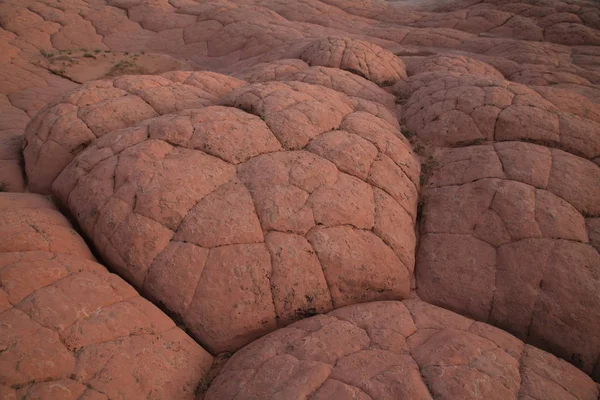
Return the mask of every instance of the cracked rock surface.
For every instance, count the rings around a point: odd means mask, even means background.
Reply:
[[[36,194],[4,194],[0,195],[0,340],[0,394],[3,399],[140,399],[155,398],[192,399],[199,380],[211,366],[213,358],[180,329],[158,308],[142,297],[126,282],[97,263],[84,242],[49,200]]]
[[[66,205],[107,263],[154,300],[182,318],[192,335],[213,352],[234,350],[265,333],[302,317],[359,302],[408,298],[413,278],[419,165],[406,140],[402,140],[397,127],[371,111],[362,101],[324,87],[292,81],[246,85],[227,94],[221,104],[148,119],[132,127],[111,131],[84,150],[65,168],[53,184],[53,193]],[[382,107],[373,107],[375,113],[386,110]]]
[[[598,388],[590,378],[568,363],[523,342],[507,333],[491,326],[417,300],[407,300],[353,305],[295,323],[259,339],[236,353],[223,368],[206,393],[205,399],[283,399],[288,398],[333,399],[525,399],[547,398],[597,400]]]
[[[596,0],[235,0],[2,0],[0,14],[0,193],[0,213],[0,399],[412,399],[599,399],[600,361],[600,6]]]
[[[128,127],[146,119],[187,109],[211,105],[227,92],[242,85],[243,81],[222,75],[209,72],[193,72],[181,71],[167,73],[157,76],[140,76],[128,75],[110,80],[94,81],[84,85],[67,95],[38,114],[27,127],[25,134],[24,157],[30,190],[48,195],[52,183],[68,163],[92,141],[114,130]]]
[[[432,147],[424,169],[429,172],[423,193],[416,275],[419,296],[424,300],[500,327],[522,339],[566,359],[594,376],[600,374],[600,295],[600,256],[595,246],[594,218],[600,214],[600,167],[593,161],[597,156],[596,142],[600,139],[596,104],[583,102],[578,107],[562,89],[537,89],[501,80],[477,62],[460,58],[456,60],[425,60],[409,79],[396,85],[395,90],[406,101],[402,116],[408,130]]]

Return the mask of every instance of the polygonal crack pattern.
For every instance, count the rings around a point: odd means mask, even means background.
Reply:
[[[213,382],[205,396],[206,400],[255,398],[278,399],[299,396],[310,399],[375,399],[529,399],[544,398],[597,400],[598,389],[590,378],[568,363],[523,342],[499,329],[417,300],[377,302],[349,306],[295,323],[270,334],[245,347],[233,356]]]
[[[408,9],[405,2],[351,0],[157,1],[8,0],[0,4],[0,191],[26,191],[56,194],[107,263],[161,307],[178,317],[211,352],[235,349],[278,326],[353,303],[405,297],[413,287],[423,299],[501,327],[529,343],[552,352],[600,379],[599,294],[600,202],[600,89],[600,10],[593,0],[435,2],[435,11]],[[40,196],[8,197],[10,206],[0,217],[0,251],[10,256],[0,270],[0,305],[13,320],[1,325],[9,337],[32,338],[0,348],[1,365],[0,397],[137,398],[192,398],[211,358],[129,286],[94,263],[87,247],[65,219]],[[598,396],[588,378],[553,357],[490,327],[417,302],[395,303],[376,329],[364,328],[380,303],[352,306],[353,321],[335,313],[309,320],[299,328],[283,328],[272,336],[301,334],[291,348],[272,347],[260,367],[252,364],[254,350],[271,339],[257,342],[234,358],[214,384],[210,396],[278,398],[304,393],[312,398],[445,398],[594,399]],[[82,61],[96,60],[100,53],[148,53],[215,72],[173,72],[156,76],[123,76],[80,85],[53,64],[73,52],[81,51]],[[399,132],[398,116],[424,162],[421,177],[418,161]],[[415,282],[415,219],[420,233]],[[21,167],[21,142],[24,129],[25,173]],[[112,281],[119,292],[101,292]],[[148,369],[131,366],[134,359]]]
[[[212,364],[212,357],[179,328],[162,311],[141,296],[125,281],[96,263],[87,246],[67,221],[46,198],[32,194],[3,194],[0,199],[0,393],[3,399],[30,398],[100,399],[115,398],[143,399],[152,398],[193,399],[195,389]]]
[[[424,168],[428,173],[424,191],[416,276],[418,292],[422,299],[505,329],[521,339],[554,353],[594,376],[600,374],[600,256],[597,250],[595,220],[600,214],[600,167],[590,160],[598,156],[599,108],[597,104],[577,103],[578,96],[558,89],[532,88],[503,80],[479,61],[460,56],[428,57],[413,69],[416,74],[394,88],[407,101],[402,116],[408,130],[413,132],[425,143],[433,146]]]
[[[365,101],[323,87],[292,81],[247,85],[228,93],[221,101],[222,106],[209,106],[148,119],[134,126],[107,132],[73,159],[53,183],[53,192],[68,208],[107,264],[155,301],[180,317],[193,336],[211,352],[233,351],[265,333],[304,317],[358,302],[408,298],[412,288],[416,239],[414,230],[419,186],[419,164],[407,141],[401,138],[397,127],[369,111]]]
[[[223,94],[245,83],[237,79],[209,72],[193,72],[179,71],[166,73],[158,76],[123,76],[111,80],[93,81],[66,95],[58,101],[50,105],[33,119],[25,131],[24,158],[30,189],[39,193],[48,194],[52,183],[69,162],[95,139],[115,130],[131,126],[146,119],[187,109],[214,104]]]

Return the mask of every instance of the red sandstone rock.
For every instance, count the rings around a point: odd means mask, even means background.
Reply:
[[[52,203],[37,195],[29,194],[14,195],[0,194],[0,230],[9,237],[20,238],[21,226],[28,224],[44,240],[36,241],[34,233],[28,233],[29,240],[1,240],[0,257],[0,294],[0,330],[0,394],[5,398],[100,398],[123,399],[170,398],[193,399],[196,386],[211,366],[212,357],[196,344],[161,311],[138,294],[130,285],[95,262],[78,234],[70,229],[68,221],[52,207]],[[70,232],[59,237],[54,233],[60,228]]]
[[[492,399],[571,398],[595,400],[599,390],[590,378],[566,362],[522,342],[509,334],[491,326],[473,321],[448,311],[414,300],[402,302],[379,302],[349,306],[290,325],[254,342],[237,352],[223,368],[206,393],[205,399],[224,399],[258,398],[263,399],[290,398],[300,395],[313,399],[349,398],[364,399],[476,399],[484,397]]]
[[[247,85],[224,97],[222,106],[209,106],[145,120],[135,126],[107,133],[84,149],[58,177],[52,189],[73,214],[107,263],[153,299],[181,317],[193,336],[214,352],[235,350],[263,334],[305,316],[364,301],[407,298],[410,294],[416,241],[414,227],[417,203],[419,164],[395,126],[367,111],[350,97],[325,87],[293,81]]]
[[[339,68],[354,73],[383,86],[389,86],[407,77],[404,65],[400,58],[378,46],[367,42],[339,37],[328,37],[312,44],[302,53],[301,58],[311,66],[321,66]]]
[[[442,71],[446,73],[452,73],[478,75],[490,77],[503,78],[502,74],[490,65],[480,61],[464,56],[442,55],[438,55],[425,58],[414,67],[408,70],[409,75],[415,75],[427,72],[437,72]]]
[[[221,96],[243,83],[239,80],[210,72],[179,72],[166,73],[161,76],[122,76],[109,81],[90,82],[42,112],[30,123],[25,134],[24,155],[30,188],[41,193],[48,193],[52,182],[73,158],[77,154],[89,146],[92,140],[115,130],[129,127],[148,118],[192,108],[199,108],[216,103]]]
[[[587,208],[593,209],[591,216],[597,212],[597,197],[586,197],[585,193],[598,185],[588,186],[587,179],[597,180],[598,168],[595,164],[559,150],[550,150],[537,145],[505,142],[489,146],[476,146],[458,149],[440,149],[437,161],[441,167],[434,172],[430,180],[431,187],[425,191],[420,245],[417,255],[417,288],[422,299],[496,325],[527,341],[562,357],[589,373],[595,373],[600,353],[600,342],[597,310],[600,304],[597,288],[599,284],[600,254],[589,244],[594,230],[586,225]],[[568,180],[559,178],[568,172],[570,168],[584,168],[585,172],[572,174]]]
[[[408,99],[403,116],[407,128],[427,142],[437,146],[458,146],[485,140],[508,141],[519,140],[551,145],[572,153],[592,159],[600,155],[600,144],[597,133],[600,128],[596,121],[571,114],[573,108],[555,100],[556,106],[526,86],[500,80],[496,77],[491,77],[467,74],[457,76],[450,74],[443,74],[439,71],[426,73],[427,83],[422,86],[421,75],[413,75],[405,85],[398,85],[396,89],[400,96]],[[564,111],[556,107],[564,107]],[[578,112],[586,117],[586,113]]]
[[[48,193],[62,170],[54,190],[109,264],[156,302],[181,317],[211,349],[236,348],[263,333],[312,314],[357,301],[405,297],[412,283],[426,299],[500,326],[598,376],[598,252],[600,134],[599,7],[592,1],[397,2],[346,0],[291,2],[276,0],[225,2],[110,0],[106,2],[7,0],[0,8],[0,192],[26,189]],[[0,246],[90,257],[89,251],[57,211],[47,210],[45,199],[13,196],[24,210],[0,211],[3,235]],[[532,350],[521,362],[520,389],[524,399],[587,397],[580,379],[556,384],[543,379],[569,374],[543,353]],[[134,383],[110,394],[97,374],[96,391],[67,375],[15,389],[0,381],[0,396],[31,397],[135,397]],[[432,340],[424,333],[414,337],[423,343],[422,359],[437,366],[422,374],[442,396],[466,397],[465,390],[480,379],[470,371],[449,371],[436,365],[436,349],[446,340],[458,346],[464,339]],[[176,71],[156,76],[127,76],[87,83],[71,94],[61,97],[92,76],[101,76],[102,63],[109,58],[128,60],[167,59],[175,66],[223,72],[258,85],[211,72]],[[123,301],[100,316],[96,325],[77,324],[86,337],[72,335],[73,344],[104,335],[109,313],[140,314]],[[367,392],[344,381],[328,379],[314,398],[365,397]],[[405,392],[387,376],[368,385],[371,396],[418,398],[420,391]],[[388,355],[359,354],[341,366],[343,375],[355,378],[356,365],[390,365]],[[252,388],[284,389],[282,397],[318,389],[285,384],[265,372]],[[485,397],[508,397],[517,380],[509,368],[501,367],[505,380],[484,389]],[[423,176],[408,142],[400,135],[399,116],[406,136],[416,135],[425,145]],[[417,282],[410,276],[414,267],[416,202],[423,203]],[[328,360],[345,345],[337,328],[321,333],[331,352],[316,361]],[[327,365],[296,362],[294,372],[305,379],[326,373]],[[29,281],[14,268],[5,273],[15,284],[14,299],[26,293]],[[476,323],[478,335],[513,344],[507,354],[520,358],[513,339],[500,338]],[[115,65],[108,76],[141,71],[141,65]],[[35,276],[45,283],[55,268],[36,265]],[[122,362],[106,366],[111,374],[131,375]],[[35,337],[27,345],[51,350],[46,338]],[[8,295],[0,288],[0,311],[11,307]],[[68,357],[56,352],[57,368],[67,370]],[[129,316],[122,332],[145,322]],[[272,362],[278,372],[285,370],[289,356]],[[22,169],[20,145],[25,128],[25,173]],[[392,361],[400,369],[413,365],[405,359]],[[206,306],[215,297],[221,309]],[[353,337],[361,344],[365,336],[355,332]],[[485,372],[496,367],[483,361]]]

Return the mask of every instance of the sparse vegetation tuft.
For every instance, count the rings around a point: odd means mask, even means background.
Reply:
[[[425,154],[425,147],[420,144],[416,143],[418,144],[415,144],[413,149],[416,154],[421,155],[421,156]]]
[[[50,58],[54,55],[53,54],[52,52],[46,52],[45,50],[41,49],[40,52],[40,54],[46,58]]]
[[[408,139],[410,139],[414,137],[415,135],[414,133],[407,129],[403,127],[401,130],[401,133]]]
[[[109,73],[109,75],[118,75],[123,73],[123,70],[130,68],[136,67],[136,66],[135,62],[128,60],[121,60],[121,61],[114,65]]]
[[[581,213],[584,218],[589,218],[593,217],[593,215],[585,209],[583,209]]]

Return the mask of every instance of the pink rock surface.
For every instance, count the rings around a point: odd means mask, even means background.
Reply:
[[[161,311],[138,294],[130,285],[95,262],[85,244],[66,219],[43,197],[31,194],[12,195],[0,194],[0,231],[8,235],[1,238],[0,257],[0,381],[2,398],[73,399],[135,399],[162,398],[193,399],[195,389],[212,364],[212,357],[180,329]],[[21,235],[22,226],[27,224],[38,234]],[[59,228],[69,232],[61,235],[56,234]]]
[[[512,141],[517,140],[549,145],[593,160],[600,155],[600,125],[597,121],[588,119],[586,113],[579,112],[583,117],[572,113],[574,109],[552,98],[556,105],[542,97],[545,91],[536,92],[525,85],[508,82],[490,74],[478,75],[471,72],[464,74],[450,74],[439,71],[414,75],[404,84],[397,85],[396,91],[404,98],[408,97],[403,115],[403,120],[408,130],[427,142],[437,146],[458,146],[485,141]]]
[[[315,1],[290,4],[279,0],[247,0],[241,3],[215,0],[199,4],[191,1],[141,3],[137,1],[100,1],[93,4],[78,0],[65,4],[52,0],[43,3],[33,0],[7,0],[2,4],[0,37],[2,73],[0,77],[0,130],[1,134],[21,135],[30,118],[83,81],[77,76],[113,76],[115,71],[144,71],[147,60],[158,60],[167,69],[182,67],[225,72],[253,82],[276,79],[305,68],[301,57],[321,65],[352,70],[379,84],[390,84],[405,78],[402,57],[412,66],[422,64],[427,68],[483,73],[496,76],[499,71],[509,80],[526,84],[566,88],[596,102],[600,101],[600,91],[595,87],[600,79],[600,73],[597,69],[600,19],[597,4],[591,0],[506,2],[490,1],[479,3],[446,0],[442,5],[436,2],[334,1]],[[10,158],[0,158],[0,179],[10,191],[22,191],[26,184],[18,169],[19,154],[13,153]],[[151,102],[151,106],[169,106],[175,93],[193,103],[194,95],[179,89],[157,90],[171,100],[161,104]],[[46,145],[47,151],[58,154],[54,163],[61,164],[71,157],[66,153],[78,147],[66,150],[61,145]],[[56,178],[51,172],[43,178],[43,166],[32,173],[40,176],[40,181]],[[436,55],[423,63],[408,59],[432,54]],[[48,185],[32,180],[32,184],[48,189]],[[39,159],[36,149],[32,158]],[[165,69],[149,68],[159,72]]]
[[[600,215],[600,9],[594,0],[458,1],[315,0],[296,2],[277,0],[210,1],[69,0],[5,0],[0,7],[0,191],[33,191],[57,196],[105,261],[150,299],[183,321],[193,336],[213,352],[236,349],[263,334],[301,318],[358,302],[405,298],[413,287],[424,299],[496,325],[572,363],[600,380],[598,222]],[[0,200],[0,248],[90,259],[92,254],[56,209],[41,197],[5,197]],[[540,353],[511,362],[499,354],[507,378],[478,392],[484,397],[535,399],[587,397],[573,388],[578,380],[556,383],[563,368]],[[285,384],[265,372],[271,390],[283,387],[280,397],[312,392],[315,398],[419,397],[417,392],[405,394],[386,369],[384,379],[357,386],[336,378],[316,387]],[[442,369],[436,359],[438,341],[426,342],[427,333],[419,333],[420,361],[437,367],[401,381],[425,380],[431,394],[462,399],[481,379],[469,371]],[[102,398],[66,374],[16,388],[0,381],[0,398]],[[289,365],[307,382],[327,369],[321,363],[348,343],[341,341],[325,356],[309,351],[273,361],[274,370],[290,372]],[[360,356],[339,367],[353,379],[356,365],[388,365],[388,355]],[[143,72],[143,60],[157,60],[145,74],[185,68],[153,76],[117,76]],[[126,361],[106,368],[111,374],[131,376]],[[101,321],[92,328],[79,327],[92,339],[110,324]],[[133,384],[108,398],[132,398]],[[152,398],[178,397],[144,390],[137,391]],[[473,367],[487,372],[498,370],[484,362]],[[155,370],[157,387],[169,379]],[[328,344],[339,330],[321,333]],[[48,348],[35,337],[26,345]],[[393,365],[412,371],[404,359]],[[0,304],[9,305],[8,297],[0,291]],[[48,271],[39,267],[35,274],[43,277]]]
[[[454,148],[440,147],[434,149],[424,169],[430,171],[422,200],[424,204],[420,227],[421,236],[417,257],[417,288],[422,299],[503,328],[520,338],[560,356],[596,377],[600,358],[599,318],[600,256],[597,250],[594,219],[599,213],[600,168],[595,163],[566,151],[523,142],[499,141],[488,144]],[[432,97],[440,100],[440,106],[467,103],[476,96],[457,97],[454,103],[444,99],[446,95],[433,93]],[[547,132],[543,126],[548,120],[540,118],[535,125],[542,136]],[[459,84],[466,75],[459,75],[448,79],[445,84]],[[568,118],[574,119],[574,113],[586,116],[581,110],[570,106]],[[511,111],[511,119],[519,121],[520,110],[525,110],[524,106],[518,106],[518,111]],[[558,99],[559,93],[555,93],[554,103],[564,108],[566,103]],[[434,144],[441,145],[440,136],[433,135]],[[483,138],[490,141],[499,139],[497,135]],[[473,132],[466,128],[450,132]],[[499,118],[495,127],[503,126]],[[519,131],[536,133],[532,129]],[[594,127],[597,122],[588,120]],[[427,132],[439,132],[437,128]]]
[[[312,66],[320,66],[337,68],[349,71],[383,86],[389,86],[406,77],[405,65],[400,58],[378,46],[367,42],[340,37],[329,37],[311,44],[302,54],[300,58]]]
[[[133,127],[113,130],[89,145],[65,168],[53,184],[53,192],[71,212],[107,264],[154,300],[180,317],[194,337],[213,352],[231,351],[268,332],[307,315],[365,301],[408,298],[412,288],[416,239],[414,227],[417,203],[419,163],[396,127],[377,115],[364,110],[362,102],[326,87],[293,81],[244,85],[224,97],[221,106],[209,106],[145,120]]]
[[[504,142],[493,145],[438,150],[440,168],[433,172],[424,196],[420,244],[417,256],[417,280],[418,292],[422,299],[499,326],[522,339],[540,346],[570,361],[588,373],[595,372],[600,355],[599,318],[597,312],[600,302],[598,295],[600,256],[591,241],[593,233],[583,217],[597,213],[598,197],[584,193],[598,187],[587,182],[598,181],[600,171],[595,164],[564,152],[530,144]],[[560,178],[574,165],[591,170],[570,175],[569,180]],[[568,202],[576,198],[575,205]]]
[[[221,96],[244,83],[234,78],[208,72],[172,72],[157,76],[122,76],[109,81],[94,81],[65,96],[61,100],[50,106],[36,116],[25,131],[24,155],[30,190],[45,194],[49,192],[53,181],[69,162],[95,139],[115,130],[129,127],[146,119],[187,109],[202,107],[216,103]]]
[[[461,74],[483,75],[492,78],[504,78],[502,74],[491,65],[473,58],[455,55],[434,55],[418,61],[414,67],[408,69],[408,73],[412,76],[427,72],[444,72],[450,74],[454,73]]]
[[[330,399],[488,399],[523,399],[544,398],[596,400],[598,393],[597,385],[587,376],[566,362],[522,342],[513,336],[489,325],[477,322],[417,300],[371,303],[349,306],[290,325],[254,342],[237,352],[223,368],[206,393],[204,399],[268,399],[291,398]]]

